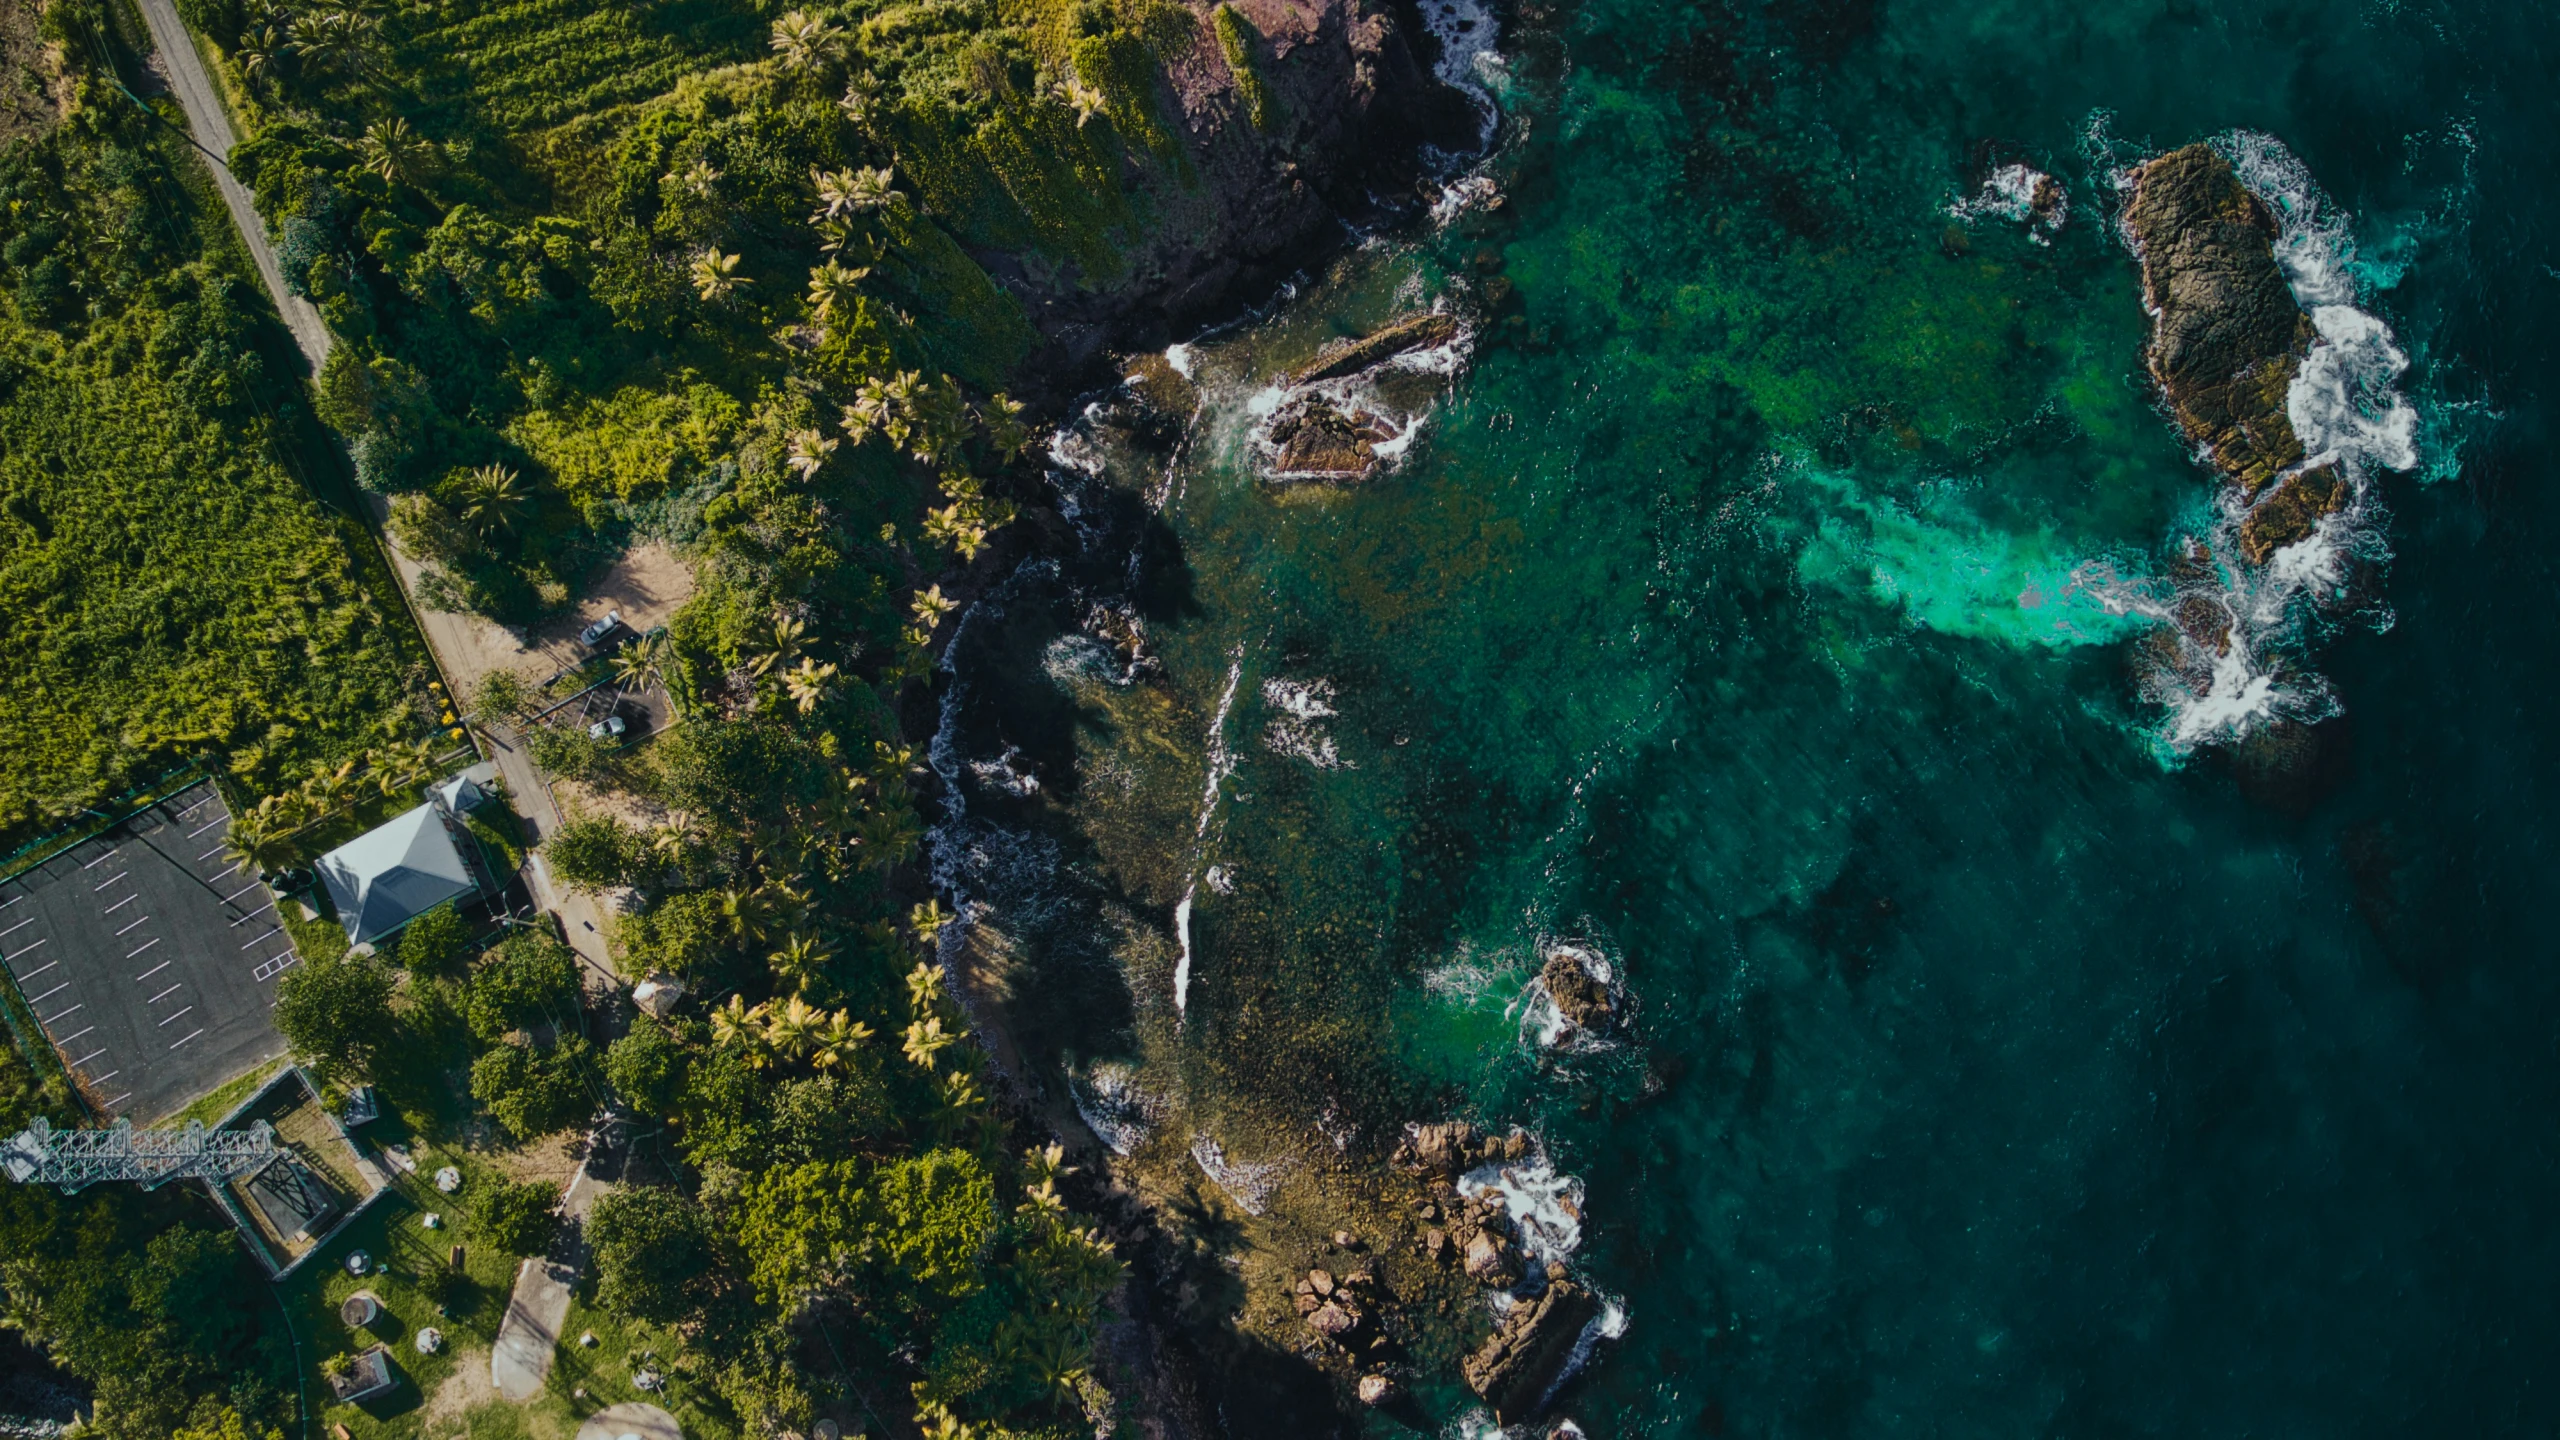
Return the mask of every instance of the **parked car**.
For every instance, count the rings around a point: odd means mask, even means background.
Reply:
[[[618,740],[624,736],[626,729],[625,720],[617,713],[607,715],[588,726],[588,734],[595,740]]]
[[[581,645],[591,650],[599,648],[603,642],[622,626],[621,618],[617,609],[608,611],[605,616],[591,623],[580,631],[578,638]]]

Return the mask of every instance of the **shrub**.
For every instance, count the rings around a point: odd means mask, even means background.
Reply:
[[[351,954],[341,958],[309,962],[286,971],[278,983],[274,1015],[278,1030],[295,1052],[309,1058],[326,1073],[366,1072],[400,1027],[390,1005],[393,983],[389,970],[371,958]]]
[[[701,1206],[678,1191],[651,1186],[616,1190],[598,1199],[584,1226],[597,1263],[599,1303],[611,1311],[663,1325],[690,1318],[722,1281],[723,1258],[708,1218]]]
[[[562,778],[584,781],[593,780],[605,769],[612,753],[612,748],[575,726],[545,726],[534,728],[527,740],[529,753],[535,764]]]
[[[494,1180],[477,1189],[468,1204],[473,1224],[483,1238],[504,1251],[523,1257],[544,1254],[559,1231],[561,1220],[558,1206],[561,1196],[557,1186],[539,1182],[513,1182]]]
[[[514,1031],[548,1023],[561,1027],[575,1023],[581,994],[575,956],[547,932],[521,931],[493,950],[471,975],[465,1013],[473,1033],[486,1043]]]
[[[673,1114],[681,1096],[688,1068],[688,1053],[663,1026],[645,1018],[635,1022],[630,1032],[607,1047],[604,1063],[606,1078],[617,1096],[636,1113],[660,1120]]]
[[[399,934],[393,956],[397,963],[414,974],[437,978],[452,974],[465,958],[471,938],[470,927],[452,903],[439,906],[416,919]]]
[[[591,1115],[594,1101],[583,1073],[591,1049],[583,1039],[571,1036],[544,1053],[512,1042],[495,1045],[472,1064],[469,1092],[514,1139],[526,1141],[573,1126]]]
[[[633,877],[645,867],[648,857],[645,839],[629,825],[608,814],[572,820],[556,830],[544,850],[551,872],[566,884],[590,891],[633,883]]]

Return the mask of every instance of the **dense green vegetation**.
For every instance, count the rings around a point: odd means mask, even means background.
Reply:
[[[75,106],[58,126],[0,139],[0,498],[0,796],[0,835],[21,838],[198,754],[218,754],[254,785],[275,785],[311,766],[418,733],[411,697],[425,677],[423,653],[385,568],[357,523],[319,497],[345,494],[296,394],[291,354],[201,172],[169,129],[114,89],[113,69],[136,74],[127,21],[96,0],[64,0],[45,9],[43,27],[65,57]]]

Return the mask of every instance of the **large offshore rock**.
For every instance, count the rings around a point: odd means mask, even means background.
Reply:
[[[2252,565],[2264,565],[2277,549],[2310,536],[2321,518],[2342,508],[2348,497],[2348,487],[2335,464],[2322,464],[2286,476],[2244,517],[2239,534],[2240,549]]]
[[[1401,353],[1444,345],[1457,336],[1459,327],[1453,316],[1436,313],[1422,313],[1400,319],[1366,336],[1329,345],[1290,378],[1293,386],[1356,374]]]
[[[1533,1414],[1560,1377],[1584,1329],[1600,1314],[1600,1302],[1587,1291],[1560,1278],[1533,1300],[1525,1301],[1511,1309],[1493,1336],[1463,1364],[1463,1375],[1472,1389],[1493,1407],[1498,1421],[1506,1426],[1522,1422]]]
[[[2146,302],[2156,318],[2147,361],[2186,435],[2208,451],[2220,472],[2251,495],[2304,456],[2286,414],[2286,395],[2315,331],[2297,304],[2273,255],[2278,226],[2263,204],[2242,184],[2228,159],[2201,143],[2156,158],[2137,170],[2125,218],[2140,249]]]
[[[1570,948],[1558,948],[1549,954],[1541,970],[1540,982],[1564,1019],[1581,1030],[1595,1034],[1606,1032],[1615,1020],[1615,1001],[1608,987],[1588,969],[1581,956]]]

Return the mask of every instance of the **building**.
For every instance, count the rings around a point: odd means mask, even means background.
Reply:
[[[487,799],[479,769],[495,769],[484,764],[430,788],[430,800],[322,856],[314,865],[352,944],[365,944],[388,936],[440,905],[477,896],[486,889],[474,842],[462,825],[461,816]]]

